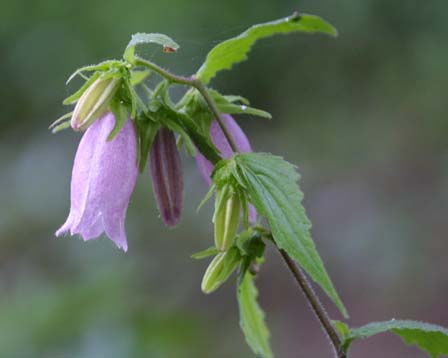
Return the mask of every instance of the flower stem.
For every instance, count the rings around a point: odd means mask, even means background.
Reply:
[[[227,140],[230,146],[235,153],[239,151],[227,127],[223,121],[220,113],[214,100],[202,82],[193,75],[189,77],[175,75],[152,62],[137,56],[135,58],[135,65],[139,66],[143,66],[151,69],[169,81],[178,84],[191,86],[197,89],[198,91],[203,97],[217,121]]]
[[[341,341],[337,332],[332,324],[330,319],[318,297],[302,271],[294,262],[292,258],[283,250],[276,246],[290,271],[304,294],[322,327],[329,338],[333,346],[338,358],[346,358],[346,354],[341,350]],[[235,143],[227,127],[223,121],[217,106],[213,98],[210,94],[206,87],[199,79],[194,76],[187,77],[175,75],[152,62],[137,56],[135,58],[135,65],[149,68],[172,83],[190,86],[196,89],[203,97],[217,121],[225,136],[230,146],[235,153],[239,152],[238,148]],[[272,233],[267,235],[272,239]]]

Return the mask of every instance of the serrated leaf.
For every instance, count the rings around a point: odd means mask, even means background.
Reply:
[[[337,32],[333,26],[319,17],[313,15],[303,14],[293,14],[292,16],[269,22],[255,25],[250,28],[236,37],[227,40],[216,45],[208,54],[204,63],[197,73],[197,77],[206,84],[221,70],[231,69],[234,64],[241,62],[247,59],[247,55],[254,43],[260,39],[268,37],[277,34],[285,34],[293,32],[317,33],[323,33],[335,36]]]
[[[409,320],[392,320],[381,322],[374,322],[358,328],[351,329],[349,335],[344,338],[343,347],[346,353],[353,340],[368,338],[374,335],[390,331],[401,337],[406,344],[411,345],[415,345],[424,351],[428,353],[431,358],[436,358],[448,354],[448,329],[437,325],[421,322]]]
[[[218,249],[214,246],[213,246],[206,249],[195,253],[191,255],[191,258],[196,259],[203,259],[208,257],[213,256],[219,253]]]
[[[134,61],[135,50],[136,46],[143,44],[157,44],[163,46],[164,49],[171,49],[166,52],[174,52],[178,50],[179,46],[176,42],[165,34],[157,33],[137,33],[132,35],[131,39],[126,48],[125,52],[123,56],[126,61],[133,63]]]
[[[303,195],[298,186],[299,175],[294,166],[280,157],[264,153],[243,153],[234,156],[234,160],[237,164],[237,168],[240,173],[240,180],[243,181],[250,198],[258,213],[266,217],[271,228],[274,239],[278,247],[286,251],[308,274],[315,282],[319,284],[336,305],[344,316],[348,314],[332,283],[310,235],[311,224],[301,203]]]
[[[253,280],[253,275],[247,272],[237,289],[237,293],[240,315],[240,325],[246,339],[246,341],[256,355],[265,358],[271,358],[273,355],[269,343],[270,334],[265,322],[265,315],[257,301],[258,292]]]

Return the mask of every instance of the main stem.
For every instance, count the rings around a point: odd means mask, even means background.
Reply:
[[[280,254],[285,262],[309,303],[316,317],[322,325],[322,327],[332,343],[335,353],[338,358],[346,358],[346,354],[341,350],[341,341],[328,315],[318,297],[303,272],[295,263],[291,258],[284,250],[277,247]]]
[[[346,358],[346,354],[342,352],[341,345],[341,340],[323,306],[301,269],[295,263],[291,257],[283,250],[277,247],[281,255],[299,286],[302,290],[312,309],[330,340],[334,348],[338,358]],[[175,75],[150,61],[141,58],[136,56],[135,61],[135,65],[148,67],[166,79],[170,82],[193,87],[198,90],[203,97],[217,121],[234,153],[238,153],[239,149],[236,145],[232,136],[223,120],[216,104],[213,98],[201,80],[193,76],[189,77],[179,76]]]

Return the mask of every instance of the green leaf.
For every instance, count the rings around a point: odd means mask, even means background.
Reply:
[[[204,134],[202,130],[197,124],[190,116],[175,110],[167,106],[164,106],[159,109],[162,114],[169,116],[176,121],[183,129],[197,148],[209,161],[213,163],[217,163],[221,159],[216,149],[213,145],[209,139],[209,137]]]
[[[248,105],[250,104],[249,100],[244,97],[237,95],[225,95],[224,97],[227,101],[232,103],[237,102],[239,102],[243,104]]]
[[[135,50],[136,46],[143,44],[149,44],[154,43],[163,46],[164,50],[169,49],[170,50],[166,52],[178,51],[179,46],[176,42],[166,35],[158,33],[137,33],[132,35],[131,39],[127,46],[123,56],[126,61],[133,63],[135,56]]]
[[[191,258],[196,259],[201,259],[206,258],[210,256],[213,256],[219,253],[218,249],[214,246],[213,246],[206,249],[195,253],[191,255]]]
[[[343,341],[343,347],[346,353],[354,339],[367,338],[377,334],[389,331],[401,337],[406,344],[411,345],[415,345],[424,351],[428,353],[431,358],[436,358],[448,354],[448,329],[437,325],[408,320],[392,320],[388,321],[371,323],[361,327],[352,329],[349,334]]]
[[[112,141],[123,127],[128,119],[129,115],[128,109],[118,101],[114,100],[113,99],[110,103],[110,107],[112,112],[113,112],[115,119],[115,123],[113,128],[107,139],[107,141]]]
[[[252,26],[247,30],[236,37],[227,40],[218,44],[209,52],[205,61],[197,73],[197,77],[206,84],[221,70],[231,69],[234,64],[241,62],[247,59],[247,55],[251,48],[257,40],[277,34],[286,34],[292,32],[298,32],[313,33],[317,32],[337,36],[337,31],[333,26],[317,16],[305,14],[293,14],[292,16],[273,21]]]
[[[250,199],[259,213],[267,218],[276,244],[281,249],[285,250],[308,274],[315,282],[319,284],[336,305],[344,316],[347,316],[347,312],[336,291],[328,275],[310,234],[311,224],[301,203],[303,195],[297,184],[299,177],[295,167],[280,157],[264,153],[245,153],[235,155],[234,160],[237,164],[237,179],[246,188]]]
[[[332,322],[338,332],[343,339],[344,339],[350,334],[350,330],[348,326],[348,325],[343,322],[335,320],[332,321],[334,322]]]
[[[256,355],[260,357],[267,358],[273,357],[273,355],[269,343],[270,334],[265,322],[265,315],[257,302],[258,291],[253,281],[253,275],[249,273],[246,273],[237,290],[237,296],[239,305],[240,317],[240,325],[248,344]]]
[[[141,83],[142,82],[150,75],[151,71],[147,70],[132,70],[130,74],[130,82],[132,86],[135,86]]]
[[[254,115],[265,118],[271,119],[272,117],[268,112],[248,106],[247,104],[235,104],[234,102],[237,101],[236,96],[223,96],[219,92],[210,89],[209,91],[214,99],[217,106],[220,112],[230,114],[243,114]],[[230,97],[233,102],[227,98]],[[242,99],[246,101],[248,100]]]

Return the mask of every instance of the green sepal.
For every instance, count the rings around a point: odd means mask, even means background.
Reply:
[[[245,336],[246,341],[252,350],[258,357],[267,358],[272,358],[273,354],[269,342],[270,334],[267,326],[265,322],[265,315],[257,301],[258,291],[254,283],[254,276],[247,271],[237,288],[237,297],[239,306],[240,318],[240,326]]]
[[[69,105],[75,103],[90,86],[91,85],[95,82],[95,80],[99,78],[101,74],[101,72],[95,72],[77,91],[68,97],[63,100],[63,104],[65,105]]]
[[[123,105],[119,100],[115,99],[114,99],[110,101],[109,107],[110,109],[114,115],[115,119],[115,123],[113,128],[107,138],[107,141],[112,141],[124,126],[129,117],[129,112],[127,106]]]
[[[338,330],[343,338],[342,343],[342,350],[347,353],[353,341],[357,339],[365,339],[380,333],[391,332],[399,336],[407,345],[414,345],[418,347],[422,350],[428,353],[431,358],[436,358],[444,356],[448,354],[448,329],[437,325],[417,321],[405,320],[394,320],[379,322],[374,322],[358,328],[349,329],[345,323],[334,321],[335,326]]]
[[[143,44],[157,44],[163,46],[164,49],[168,48],[176,51],[179,49],[179,45],[172,39],[165,34],[157,33],[136,33],[131,36],[131,39],[126,48],[123,57],[129,63],[133,64],[135,60],[135,50],[136,46]]]
[[[80,75],[84,72],[102,71],[100,72],[109,71],[112,67],[118,68],[124,65],[125,64],[121,61],[117,60],[107,60],[100,63],[93,65],[89,65],[79,68],[67,79],[66,84],[68,84],[76,75]]]
[[[212,184],[209,190],[201,201],[196,210],[198,212],[207,201],[210,200],[214,193],[216,189],[216,186],[213,184]]]
[[[135,121],[137,129],[138,147],[138,155],[137,159],[140,172],[143,172],[148,161],[148,156],[150,149],[160,127],[160,123],[155,121],[147,116],[145,113],[141,113]]]
[[[48,128],[48,129],[52,130],[52,133],[56,133],[70,126],[70,119],[73,113],[73,111],[63,115],[53,122]]]
[[[319,17],[312,15],[295,13],[291,16],[273,21],[255,25],[239,35],[233,38],[224,41],[215,46],[208,54],[205,61],[197,72],[197,77],[205,84],[209,83],[210,81],[219,71],[231,69],[234,64],[241,62],[247,59],[247,54],[255,43],[259,40],[277,34],[285,34],[295,32],[315,33],[317,32],[337,36],[337,30],[330,24]]]
[[[209,265],[205,273],[201,284],[201,288],[203,292],[207,294],[213,292],[223,284],[230,276],[240,264],[241,258],[239,251],[235,246],[225,252],[221,252],[216,255]]]
[[[216,255],[220,252],[215,248],[217,247],[213,246],[206,249],[195,253],[191,255],[191,258],[196,259],[203,259],[212,256]]]
[[[69,128],[71,124],[71,121],[69,120],[66,121],[61,123],[57,125],[52,128],[52,133],[54,134],[58,133],[58,132],[63,130]]]

